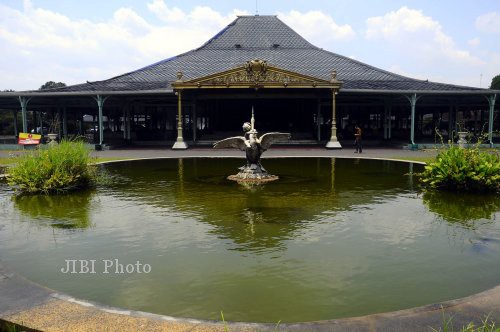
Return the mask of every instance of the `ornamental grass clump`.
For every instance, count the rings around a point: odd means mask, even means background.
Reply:
[[[88,188],[95,184],[97,177],[97,171],[95,166],[91,165],[90,151],[82,141],[74,141],[62,140],[60,144],[52,145],[45,149],[40,149],[20,155],[16,159],[15,165],[9,168],[7,172],[9,174],[8,183],[21,193],[34,194],[44,193],[44,194],[64,192],[72,190]]]
[[[462,148],[455,146],[452,146],[440,152],[436,157],[435,161],[428,164],[423,172],[419,174],[421,183],[427,188],[448,190],[460,192],[477,192],[481,193],[492,192],[500,192],[500,159],[498,151],[480,151],[478,146],[466,148]]]

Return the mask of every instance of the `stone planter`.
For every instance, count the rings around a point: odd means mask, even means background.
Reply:
[[[458,136],[459,138],[457,142],[460,148],[464,148],[467,143],[466,138],[468,133],[466,132],[458,132]]]
[[[53,133],[49,133],[48,135],[47,133],[48,141],[47,143],[52,145],[53,144],[58,144],[57,140],[58,134]]]

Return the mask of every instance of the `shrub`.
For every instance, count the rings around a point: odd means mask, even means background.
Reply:
[[[419,174],[421,183],[426,187],[436,189],[442,189],[463,192],[500,192],[500,159],[498,153],[491,153],[479,150],[478,146],[466,148],[462,148],[455,146],[452,146],[439,153],[436,157],[435,161],[426,166],[424,172]]]
[[[62,140],[60,144],[53,145],[46,149],[41,149],[26,153],[18,156],[15,165],[9,168],[7,172],[9,174],[8,183],[22,193],[45,193],[43,194],[62,192],[89,187],[95,184],[97,176],[97,170],[95,166],[90,165],[91,161],[90,152],[82,141],[74,141]]]

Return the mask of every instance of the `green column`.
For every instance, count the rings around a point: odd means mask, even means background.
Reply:
[[[104,139],[103,134],[103,108],[104,104],[108,97],[104,97],[101,95],[97,95],[97,96],[93,98],[96,100],[98,107],[98,117],[99,137],[99,145],[101,149],[103,144]]]
[[[27,106],[31,98],[28,98],[23,96],[19,96],[19,100],[21,105],[22,117],[22,121],[23,131],[24,133],[28,132],[28,128],[27,111]]]
[[[411,125],[410,140],[413,148],[416,144],[415,143],[415,116],[416,104],[419,98],[416,93],[414,93],[409,96],[404,96],[409,100],[411,107]]]
[[[491,148],[492,147],[494,146],[493,139],[493,131],[494,113],[496,97],[496,94],[487,97],[489,104],[489,115],[488,134],[488,140]]]

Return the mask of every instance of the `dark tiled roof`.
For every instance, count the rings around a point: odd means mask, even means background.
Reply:
[[[270,65],[303,74],[329,80],[331,71],[336,70],[339,78],[343,83],[342,90],[388,90],[407,91],[414,90],[437,91],[469,91],[482,89],[418,80],[391,73],[343,56],[323,50],[311,44],[275,16],[241,16],[199,48],[159,62],[135,71],[106,80],[70,86],[49,91],[54,92],[117,91],[171,90],[170,82],[175,81],[177,72],[182,71],[185,79],[192,79],[227,70],[244,64],[248,61],[257,58],[266,60]]]

